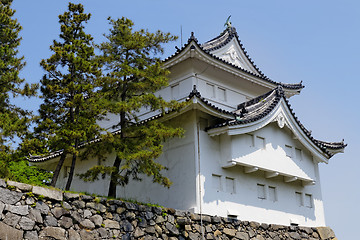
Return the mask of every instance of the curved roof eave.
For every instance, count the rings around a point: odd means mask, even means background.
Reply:
[[[301,82],[296,84],[288,84],[277,82],[263,75],[256,74],[240,67],[236,65],[230,63],[218,57],[203,49],[196,39],[192,32],[192,34],[188,41],[182,48],[177,50],[174,54],[163,60],[163,65],[166,69],[172,66],[189,58],[193,58],[195,57],[201,60],[209,63],[233,74],[239,76],[257,84],[271,89],[275,88],[280,85],[284,88],[288,97],[295,95],[300,93],[305,86]]]
[[[255,131],[264,127],[270,123],[275,121],[278,122],[279,127],[287,126],[299,140],[301,142],[315,153],[321,161],[325,162],[338,152],[342,152],[347,145],[342,142],[338,142],[330,143],[314,139],[310,132],[303,126],[296,116],[284,94],[281,89],[276,89],[254,99],[239,105],[238,112],[242,112],[241,108],[252,107],[257,104],[260,105],[259,102],[271,97],[270,102],[265,109],[257,114],[255,114],[250,118],[242,117],[238,114],[238,120],[236,119],[219,124],[208,128],[207,130],[209,135],[218,135],[226,132],[229,134],[241,134]]]

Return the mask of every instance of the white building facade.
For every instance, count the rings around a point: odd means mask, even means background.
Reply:
[[[274,224],[310,226],[325,226],[325,221],[321,190],[318,164],[327,163],[333,155],[344,150],[347,145],[342,142],[325,142],[314,139],[309,131],[300,123],[290,106],[288,99],[292,96],[301,93],[303,84],[282,84],[268,78],[257,68],[247,54],[239,39],[235,28],[229,27],[213,40],[200,45],[193,35],[189,38],[188,43],[164,61],[164,67],[171,71],[169,86],[158,92],[164,99],[170,100],[189,101],[189,105],[179,112],[170,113],[160,119],[185,129],[185,138],[173,139],[164,144],[164,154],[157,160],[169,169],[165,174],[174,184],[168,189],[154,183],[146,177],[140,182],[132,181],[125,187],[118,187],[118,197],[160,204],[164,206],[206,214]],[[75,175],[71,190],[107,195],[109,179],[102,179],[93,183],[84,182]],[[31,158],[31,162],[50,170],[55,169],[58,159],[58,153],[47,156]],[[95,158],[77,162],[75,173],[82,173],[98,162]],[[57,187],[64,188],[71,160],[66,159]],[[114,153],[100,164],[112,165],[115,158]],[[150,119],[156,113],[144,112],[140,119]],[[110,120],[104,126],[113,126]]]

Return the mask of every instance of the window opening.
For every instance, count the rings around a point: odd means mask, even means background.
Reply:
[[[221,192],[221,175],[219,175],[213,174],[212,177],[212,187],[219,192],[220,190]]]
[[[207,88],[208,96],[211,98],[215,98],[215,86],[213,84],[207,83]]]
[[[269,195],[269,200],[274,202],[278,200],[277,199],[276,187],[272,186],[270,186],[268,187]]]
[[[219,100],[224,101],[226,101],[226,90],[224,88],[220,88],[219,86],[218,90],[219,96]]]
[[[286,156],[292,158],[293,154],[292,153],[292,146],[288,145],[285,145],[285,148]]]
[[[258,196],[259,199],[266,199],[265,185],[261,184],[257,184],[257,188]]]
[[[235,193],[235,182],[234,178],[226,177],[226,192],[233,194]]]
[[[299,206],[303,206],[303,204],[302,193],[300,192],[295,192],[296,200],[297,205]]]
[[[177,84],[172,86],[171,87],[171,95],[173,99],[175,99],[179,97],[179,84]]]
[[[305,206],[309,208],[312,208],[312,195],[310,194],[305,194]]]
[[[266,145],[265,140],[265,138],[258,136],[256,136],[255,140],[255,144],[257,148],[261,149],[265,149]]]
[[[302,160],[302,150],[298,148],[295,148],[295,151],[296,159],[301,160]]]

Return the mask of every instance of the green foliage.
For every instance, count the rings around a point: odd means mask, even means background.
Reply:
[[[14,160],[12,156],[13,150],[11,147],[11,143],[15,141],[16,138],[23,138],[26,133],[31,120],[30,113],[14,105],[10,101],[12,97],[23,96],[34,96],[37,86],[36,84],[30,86],[27,84],[23,85],[25,79],[19,78],[19,72],[25,66],[24,57],[18,55],[18,49],[21,39],[18,34],[22,28],[16,19],[13,18],[15,11],[11,8],[12,0],[1,0],[0,3],[0,83],[0,176],[5,177],[9,176],[9,162]]]
[[[34,197],[34,196],[33,192],[28,192],[25,194],[29,197]]]
[[[9,163],[9,169],[10,173],[8,177],[12,180],[15,181],[29,184],[42,186],[50,182],[52,175],[52,173],[42,169],[40,169],[34,166],[29,166],[28,161],[24,160],[20,161],[13,161]]]
[[[82,5],[69,3],[67,12],[59,16],[59,22],[61,25],[60,41],[54,40],[50,48],[54,54],[49,58],[42,60],[40,64],[46,72],[41,82],[41,91],[44,102],[40,107],[38,125],[36,128],[37,139],[44,147],[43,152],[50,152],[59,150],[63,150],[60,160],[54,174],[51,185],[55,186],[59,173],[66,155],[71,153],[73,160],[66,188],[67,191],[70,187],[78,151],[78,147],[81,142],[86,142],[100,136],[101,129],[96,122],[103,113],[103,107],[99,98],[96,90],[99,86],[99,77],[101,73],[98,62],[96,60],[93,45],[93,39],[90,34],[84,33],[84,26],[90,18],[91,14],[85,14],[84,9]]]
[[[91,152],[103,157],[105,151],[110,152],[115,151],[117,155],[113,166],[95,166],[86,173],[79,176],[88,181],[93,181],[106,175],[111,175],[109,191],[109,196],[116,197],[116,185],[126,185],[130,179],[141,180],[140,175],[143,174],[152,177],[153,181],[167,187],[171,185],[170,180],[162,174],[165,167],[155,161],[161,155],[164,141],[170,138],[182,136],[184,130],[166,125],[156,120],[144,123],[139,121],[138,116],[141,109],[146,109],[160,112],[164,114],[168,110],[175,110],[181,108],[184,104],[174,101],[168,102],[153,93],[168,85],[168,71],[162,67],[162,61],[156,56],[163,53],[163,44],[174,40],[178,37],[159,31],[151,33],[143,29],[134,32],[132,21],[124,17],[116,20],[109,18],[111,27],[109,35],[105,35],[108,41],[99,45],[102,55],[99,59],[103,65],[103,74],[100,91],[106,107],[109,112],[119,116],[119,121],[113,125],[111,129],[122,129],[118,134],[105,136],[97,146]]]
[[[37,197],[39,201],[42,201],[45,197],[42,195],[40,195]]]

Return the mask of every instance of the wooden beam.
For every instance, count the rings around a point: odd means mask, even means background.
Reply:
[[[223,164],[222,168],[230,168],[236,166],[236,162],[234,161],[231,161],[227,162],[224,166]]]
[[[277,176],[280,174],[277,172],[266,172],[265,174],[265,178],[272,178]]]
[[[255,172],[259,170],[258,167],[245,167],[244,170],[245,173],[250,173]]]
[[[299,178],[295,177],[284,177],[284,181],[288,183],[291,182],[295,181]]]
[[[317,183],[314,181],[304,181],[303,179],[302,184],[304,186],[310,185],[314,185]]]

